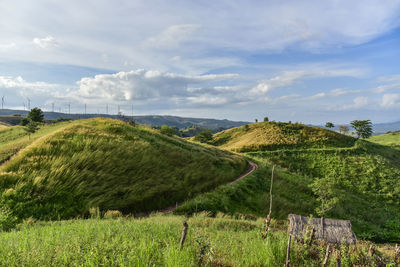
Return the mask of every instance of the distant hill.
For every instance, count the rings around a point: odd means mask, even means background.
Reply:
[[[225,130],[215,134],[212,144],[231,151],[242,152],[270,150],[293,148],[317,148],[340,147],[351,147],[355,141],[354,137],[347,136],[328,130],[317,127],[312,127],[297,123],[269,122],[261,122]]]
[[[44,112],[45,118],[47,120],[55,120],[61,118],[68,118],[74,120],[100,117],[117,119],[122,120],[127,120],[132,119],[141,124],[146,124],[156,126],[166,125],[178,127],[180,129],[186,128],[192,126],[198,126],[203,128],[215,130],[216,129],[227,129],[240,126],[250,122],[224,120],[201,118],[188,118],[175,116],[161,115],[128,116],[124,116],[101,114],[70,114],[54,112]],[[14,117],[12,124],[17,125],[22,118],[18,116],[26,116],[29,111],[3,109],[5,110],[0,110],[0,123],[6,117],[9,119]]]
[[[23,149],[0,167],[0,203],[7,206],[20,218],[32,217],[42,219],[69,218],[87,214],[90,208],[98,207],[102,210],[117,210],[133,213],[151,211],[164,208],[233,180],[246,170],[247,163],[241,156],[214,148],[191,143],[177,137],[169,137],[151,128],[139,125],[135,126],[116,120],[96,118],[43,126],[48,133],[27,146],[21,145]],[[27,139],[20,127],[14,127],[12,132],[6,129],[4,135],[0,135],[3,141],[0,145],[14,144]]]
[[[395,131],[400,131],[400,121],[396,121],[398,122],[387,123],[383,123],[373,124],[373,128],[374,134],[381,134],[386,133],[390,131],[392,132]]]

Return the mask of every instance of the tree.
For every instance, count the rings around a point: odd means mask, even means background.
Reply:
[[[269,118],[268,117],[264,117],[264,122],[268,122],[269,120]]]
[[[316,208],[316,212],[320,217],[325,217],[326,213],[337,205],[339,201],[339,192],[336,185],[334,177],[327,177],[323,178],[319,178],[315,179],[313,183],[310,186],[312,190],[317,197],[317,199],[320,203],[320,206]]]
[[[335,125],[331,122],[327,122],[325,125],[325,127],[329,128],[333,128],[334,126]]]
[[[205,130],[199,133],[195,136],[194,140],[197,141],[204,143],[211,141],[213,138],[211,130]]]
[[[370,120],[355,120],[350,123],[355,130],[358,138],[367,138],[371,136],[372,134],[372,124]]]
[[[26,118],[22,118],[21,122],[19,123],[23,126],[25,126],[29,124],[30,120],[31,119]]]
[[[39,123],[34,121],[30,121],[25,127],[24,130],[28,132],[29,138],[30,140],[31,134],[35,133],[38,129],[38,127]]]
[[[345,125],[339,125],[339,132],[343,134],[347,134],[349,131],[349,127]]]
[[[176,129],[173,127],[171,127],[167,125],[162,125],[160,129],[160,131],[161,133],[166,135],[171,136],[175,134],[176,134]]]
[[[43,122],[44,118],[44,115],[41,109],[36,107],[36,108],[31,109],[31,110],[28,114],[27,118],[34,122]]]
[[[258,119],[255,119],[256,124],[258,121]]]

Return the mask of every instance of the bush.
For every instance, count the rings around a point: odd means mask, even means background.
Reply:
[[[176,134],[177,131],[176,130],[174,127],[171,127],[166,125],[162,125],[160,131],[163,135],[164,134],[168,136],[171,136],[175,134]]]
[[[194,140],[197,141],[204,143],[211,141],[213,138],[213,136],[211,130],[205,130],[201,132],[195,136]]]
[[[4,206],[0,208],[0,231],[8,231],[16,227],[18,221],[16,217],[13,214],[11,210],[7,207]]]
[[[122,217],[122,213],[120,211],[116,210],[109,210],[104,214],[104,218],[107,219],[113,219]]]

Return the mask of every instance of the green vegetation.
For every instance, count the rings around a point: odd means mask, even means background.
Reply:
[[[389,132],[385,134],[376,136],[373,136],[368,139],[368,141],[382,145],[389,146],[396,149],[400,149],[400,131],[397,131],[393,132]]]
[[[350,123],[351,125],[355,130],[358,137],[359,138],[367,138],[371,136],[372,134],[372,124],[370,120],[355,120]]]
[[[169,137],[149,128],[141,126],[134,127],[124,122],[107,119],[93,119],[74,122],[54,133],[39,140],[0,167],[0,204],[9,207],[19,219],[31,217],[42,219],[68,218],[88,214],[89,208],[98,207],[102,210],[116,209],[126,213],[135,213],[160,209],[214,188],[218,185],[232,181],[246,169],[246,163],[240,156],[213,148],[208,148],[174,137]]]
[[[160,131],[161,133],[166,135],[169,136],[175,135],[177,132],[178,131],[176,127],[171,127],[166,125],[162,125],[160,129]]]
[[[223,131],[214,135],[214,140],[212,144],[228,150],[239,152],[259,151],[284,149],[305,148],[317,148],[340,147],[349,147],[353,146],[355,139],[351,137],[342,135],[335,132],[317,127],[309,127],[305,125],[297,123],[269,122],[260,122]]]
[[[334,126],[335,125],[331,122],[327,122],[325,125],[325,127],[329,128],[333,128]]]
[[[212,141],[213,137],[211,130],[203,130],[203,131],[197,134],[194,138],[194,140],[203,143],[207,143],[211,141]]]
[[[273,230],[267,239],[263,239],[260,234],[263,227],[263,220],[252,221],[221,216],[217,218],[210,218],[200,214],[188,220],[189,227],[187,237],[182,250],[178,247],[183,222],[186,218],[174,216],[154,216],[144,219],[121,218],[112,220],[98,219],[29,223],[28,221],[17,231],[0,233],[0,264],[6,266],[159,266],[282,266],[285,261],[287,242],[287,234],[282,231]],[[293,266],[321,266],[325,253],[325,246],[316,243],[313,247],[306,244],[292,242],[291,259]],[[367,257],[368,244],[358,244],[357,247],[341,248],[343,266],[374,266],[378,263],[393,263],[393,259],[377,251],[381,259]],[[336,258],[332,256],[328,266],[335,266]]]

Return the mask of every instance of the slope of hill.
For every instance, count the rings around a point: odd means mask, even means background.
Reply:
[[[396,132],[391,132],[381,135],[373,136],[368,139],[371,142],[383,145],[390,146],[393,148],[395,148],[400,149],[400,131],[394,131]]]
[[[390,147],[359,140],[333,132],[308,126],[271,123],[250,124],[248,129],[241,127],[215,134],[214,143],[224,143],[219,147],[239,151],[250,151],[245,154],[260,165],[259,171],[236,185],[225,185],[212,192],[203,194],[187,202],[178,209],[177,213],[191,214],[197,210],[208,210],[214,213],[218,211],[232,213],[240,212],[263,216],[267,215],[269,206],[267,193],[272,164],[277,166],[275,175],[273,213],[274,218],[285,219],[289,213],[320,216],[317,211],[321,209],[323,203],[333,203],[324,216],[351,220],[358,238],[380,241],[400,242],[400,151]],[[311,133],[304,137],[301,133]],[[251,147],[244,145],[251,142]],[[316,143],[309,142],[314,139]]]
[[[125,212],[135,213],[160,209],[234,179],[246,170],[246,162],[239,156],[216,149],[193,144],[179,138],[165,136],[154,130],[141,126],[134,127],[120,121],[105,119],[91,119],[74,122],[37,140],[3,165],[0,169],[0,188],[1,194],[0,203],[7,206],[20,218],[34,217],[44,219],[66,218],[86,214],[91,207],[98,207],[102,210],[115,209]]]
[[[270,122],[260,122],[223,131],[214,135],[214,139],[212,144],[221,148],[238,152],[243,152],[267,150],[274,150],[288,148],[317,148],[340,147],[350,147],[354,144],[355,139],[351,137],[339,134],[335,132],[317,127],[311,127],[301,124],[296,123]]]
[[[55,112],[46,112],[45,110],[44,115],[46,120],[56,120],[60,118],[67,118],[75,120],[102,117],[124,120],[132,119],[141,124],[146,124],[156,126],[166,125],[178,127],[180,129],[192,126],[197,126],[209,129],[227,129],[240,126],[248,123],[248,122],[224,120],[201,118],[187,118],[174,116],[160,115],[131,116],[124,116],[101,114],[70,114]],[[27,116],[28,112],[29,111],[4,109],[0,111],[0,121],[13,120],[10,124],[15,125],[19,124],[22,117],[20,116]],[[14,115],[21,115],[19,116],[12,116]]]

